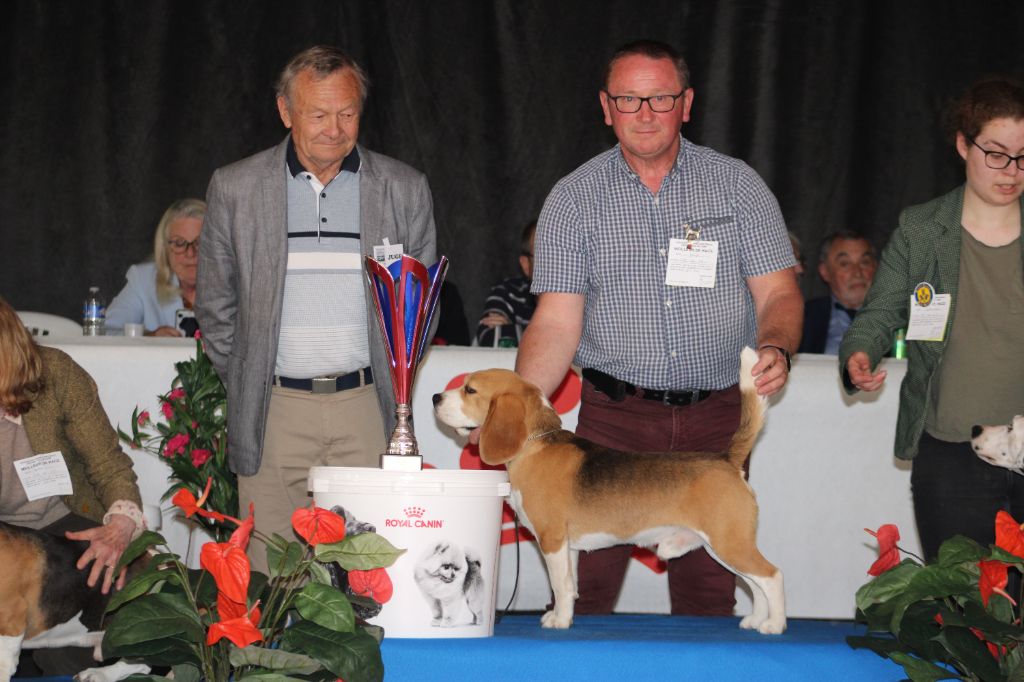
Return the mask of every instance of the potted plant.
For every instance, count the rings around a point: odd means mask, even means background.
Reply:
[[[1024,679],[1024,630],[1021,623],[1020,594],[1016,600],[1006,591],[1011,568],[1016,575],[1024,571],[1024,530],[1008,513],[999,510],[995,519],[996,544],[988,549],[961,535],[943,542],[937,560],[928,563],[898,547],[899,530],[891,523],[869,532],[879,540],[879,557],[868,571],[875,578],[856,591],[857,619],[867,623],[868,634],[847,638],[853,648],[867,648],[902,665],[909,678],[915,682],[951,679],[1010,682]]]
[[[162,420],[154,419],[148,410],[140,411],[137,406],[132,413],[130,434],[118,427],[119,437],[133,448],[145,450],[163,459],[171,469],[170,486],[161,498],[165,501],[181,489],[201,490],[208,479],[213,482],[209,495],[209,506],[229,516],[237,516],[239,507],[236,476],[227,466],[226,391],[197,338],[195,358],[175,363],[176,375],[168,392],[158,397]],[[219,541],[224,541],[234,531],[230,525],[216,519],[200,518],[200,525]]]
[[[110,600],[103,644],[104,655],[139,660],[153,667],[170,668],[175,682],[305,679],[318,681],[375,682],[384,679],[380,653],[381,629],[359,620],[352,603],[377,606],[391,599],[392,587],[386,570],[403,552],[372,531],[346,536],[344,519],[333,512],[312,506],[294,511],[292,525],[305,544],[253,532],[254,507],[244,521],[205,507],[211,490],[211,480],[198,500],[188,488],[181,488],[171,500],[186,516],[213,519],[234,529],[226,541],[205,543],[200,554],[201,570],[189,570],[158,533],[146,531],[125,550],[117,570],[155,548],[146,567]],[[252,535],[265,544],[271,576],[251,572],[246,550]],[[334,586],[326,564],[335,562],[347,571],[351,596]],[[147,679],[167,681],[167,677],[152,675]]]

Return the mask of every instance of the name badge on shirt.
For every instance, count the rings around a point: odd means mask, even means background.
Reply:
[[[72,495],[73,489],[69,472],[61,452],[57,451],[49,453],[41,454],[15,461],[13,463],[28,501],[34,501],[42,498],[60,495]]]
[[[671,286],[684,286],[706,288],[714,288],[716,282],[717,260],[719,242],[713,241],[671,238],[670,241],[665,284]]]
[[[939,341],[943,340],[951,304],[951,294],[935,294],[933,286],[926,282],[918,283],[910,299],[910,317],[905,340],[932,341]]]
[[[373,248],[373,259],[382,264],[386,267],[395,261],[400,260],[403,254],[403,244],[399,243],[394,245],[390,244],[389,240],[385,238],[382,245],[375,245]]]

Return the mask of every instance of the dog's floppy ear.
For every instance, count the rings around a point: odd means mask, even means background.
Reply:
[[[503,464],[513,458],[522,448],[527,438],[526,407],[521,397],[511,393],[500,393],[492,399],[480,434],[479,449],[482,460],[491,465]]]

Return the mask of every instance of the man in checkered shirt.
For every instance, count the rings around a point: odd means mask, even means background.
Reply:
[[[778,204],[759,176],[743,162],[691,143],[680,135],[681,123],[688,121],[694,94],[684,59],[671,45],[643,40],[620,48],[610,60],[600,98],[606,124],[612,127],[620,144],[580,166],[554,186],[539,218],[532,291],[539,296],[538,307],[524,335],[515,370],[551,395],[573,363],[583,368],[583,395],[577,434],[605,446],[632,451],[718,451],[727,448],[739,421],[738,371],[741,348],[754,345],[760,357],[753,369],[759,394],[772,396],[787,383],[790,354],[799,344],[804,306],[792,266],[796,264]],[[735,577],[700,548],[668,563],[672,614],[731,615],[735,604]],[[632,549],[624,546],[580,554],[578,614],[610,613],[615,605]]]

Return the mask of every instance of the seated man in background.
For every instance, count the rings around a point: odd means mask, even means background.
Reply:
[[[871,285],[877,266],[877,255],[874,245],[864,236],[854,231],[842,230],[833,233],[824,239],[820,248],[818,270],[820,276],[830,288],[830,294],[806,302],[805,309],[803,335],[798,352],[836,355],[843,335],[863,303],[866,294]]]
[[[476,333],[478,344],[487,347],[506,345],[510,347],[518,347],[523,332],[532,317],[536,304],[536,296],[529,292],[532,280],[534,237],[538,221],[534,220],[524,228],[521,236],[519,262],[523,275],[506,279],[492,287],[484,304],[484,309]]]

